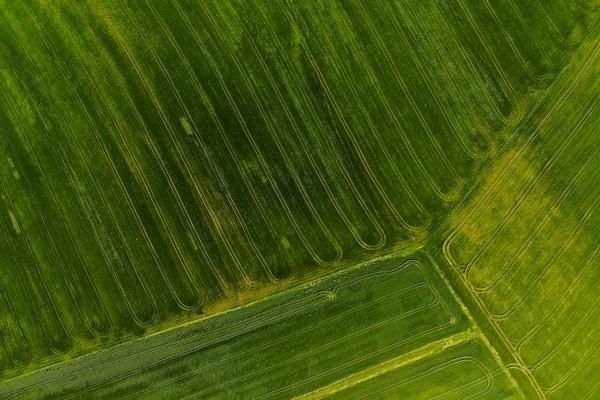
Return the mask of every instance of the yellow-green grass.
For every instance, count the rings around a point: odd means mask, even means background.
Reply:
[[[470,339],[453,345],[427,357],[413,361],[400,367],[382,371],[371,378],[333,393],[326,397],[314,397],[314,398],[337,399],[409,399],[414,400],[437,399],[441,400],[492,399],[499,400],[514,399],[523,399],[523,397],[515,388],[507,375],[507,371],[499,366],[487,347],[483,342],[477,339]]]
[[[427,258],[416,254],[407,258],[392,258],[353,267],[251,304],[207,319],[132,341],[7,381],[0,388],[0,398],[39,399],[111,398],[146,399],[238,398],[251,399],[287,398],[304,395],[312,396],[321,388],[331,389],[341,382],[353,382],[356,376],[369,377],[376,371],[401,367],[408,374],[421,374],[426,365],[442,367],[463,356],[472,360],[466,380],[474,380],[477,392],[483,388],[475,374],[484,373],[486,383],[498,385],[506,391],[515,392],[505,377],[497,377],[498,366],[488,350],[467,344],[467,351],[450,349],[476,339],[478,334]],[[439,371],[439,376],[452,380],[456,370]]]
[[[0,275],[1,371],[4,378],[152,331],[170,321],[192,319],[243,292],[268,293],[297,281],[380,255],[422,245],[521,119],[585,35],[592,3],[581,1],[560,2],[470,1],[442,2],[396,1],[77,1],[0,1]]]
[[[598,204],[600,197],[600,73],[600,26],[596,24],[573,57],[570,64],[559,75],[535,111],[517,132],[519,139],[509,145],[505,154],[494,163],[480,186],[465,202],[464,206],[449,219],[448,227],[451,232],[444,243],[444,256],[459,278],[453,281],[471,301],[466,301],[487,327],[505,361],[516,363],[520,374],[533,385],[540,399],[593,399],[599,397],[600,337],[598,308],[600,214]]]

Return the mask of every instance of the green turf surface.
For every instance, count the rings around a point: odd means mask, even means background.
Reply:
[[[367,393],[375,386],[391,387],[388,396],[502,398],[509,387],[527,398],[560,399],[599,397],[596,351],[598,344],[595,288],[598,263],[598,105],[598,1],[568,0],[309,0],[94,0],[0,1],[0,393],[35,377],[40,393],[85,390],[101,399],[126,393],[177,399],[185,392],[215,396],[226,392],[241,399],[268,395],[281,398],[352,386],[338,395]],[[205,329],[214,336],[231,317],[240,328],[229,342],[154,366],[151,352],[136,360],[137,346],[164,340],[164,349],[180,355],[188,343],[179,341],[188,329]],[[403,257],[421,253],[419,272],[389,272],[387,262],[378,264],[389,282],[368,274],[370,284],[354,293],[330,274],[343,269],[343,280],[360,273],[352,267],[381,256]],[[268,308],[293,309],[303,304],[297,286],[307,282],[341,288],[337,291],[303,293],[317,314],[288,313],[279,321]],[[217,357],[236,359],[247,350],[253,353],[238,364],[228,361],[200,378],[193,374],[179,386],[160,387],[160,382],[185,370],[203,369]],[[59,373],[104,356],[115,356],[114,369],[90,369],[78,379]],[[451,326],[403,344],[410,334],[438,326],[448,317]],[[467,335],[456,350],[438,351],[439,344]],[[145,367],[149,369],[122,378],[112,391],[110,376]],[[429,282],[449,309],[442,309],[419,279]],[[450,361],[479,355],[482,368]],[[367,317],[343,312],[373,303]],[[52,379],[33,371],[56,363]],[[478,371],[495,382],[483,393]],[[340,314],[334,329],[318,316]],[[285,338],[305,329],[315,334],[285,342]],[[287,368],[268,370],[278,353]],[[229,313],[223,311],[257,300],[261,302]],[[418,394],[422,379],[437,382]],[[381,321],[381,332],[368,331],[372,321]],[[282,347],[264,354],[255,350],[270,345]],[[378,368],[391,368],[378,378],[370,376]],[[435,378],[421,378],[423,369],[433,370]],[[185,323],[217,313],[194,326]],[[321,343],[336,350],[319,353]],[[447,291],[457,291],[459,307]],[[256,321],[244,313],[261,311]],[[377,302],[393,292],[390,302]],[[455,367],[438,370],[447,361]]]

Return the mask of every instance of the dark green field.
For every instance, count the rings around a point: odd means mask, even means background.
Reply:
[[[600,3],[596,0],[255,0],[54,0],[0,1],[0,398],[254,398],[579,399],[600,399],[600,318],[598,314],[600,161]]]

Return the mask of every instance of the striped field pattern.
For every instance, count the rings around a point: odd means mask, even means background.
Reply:
[[[252,357],[214,369],[200,390],[196,373],[177,391],[161,392],[156,396],[224,398],[218,388],[228,386],[229,398],[287,398],[300,395],[397,398],[402,392],[415,398],[597,398],[600,385],[591,386],[600,363],[597,306],[600,165],[599,158],[600,30],[597,0],[378,0],[96,0],[0,1],[0,397],[14,395],[21,375],[90,353],[122,358],[107,347],[155,337],[148,335],[211,315],[257,300],[271,301],[279,292],[365,262],[392,256],[418,259],[425,278],[401,277],[396,288],[365,289],[364,319],[353,320],[352,289],[334,310],[320,304],[322,294],[303,297],[335,323],[291,315],[280,322],[271,310],[253,320],[254,305],[233,312],[240,327],[229,345],[220,344],[200,358],[174,358],[156,384],[179,370],[196,369],[230,350],[234,360],[246,346]],[[397,328],[397,340],[439,322],[436,293],[440,289],[461,323],[415,344],[371,359],[360,353],[367,325],[395,319],[415,302],[428,311]],[[287,344],[276,352],[293,351],[294,329],[318,332],[290,356],[289,374],[261,379],[242,371],[254,362],[275,363],[272,353],[261,355],[258,340]],[[99,391],[89,397],[150,396],[155,370],[139,371],[139,360],[121,373],[131,375],[117,394]],[[303,376],[294,356],[308,364],[329,343],[347,343],[320,366],[349,363],[348,369],[322,371],[314,366],[315,381]],[[371,377],[369,370],[387,360],[395,366]],[[341,334],[346,325],[356,328],[356,343]],[[419,392],[422,380],[440,381],[428,391]],[[74,382],[72,399],[82,395],[83,383]],[[290,299],[277,306],[295,308]],[[60,387],[48,391],[61,399]],[[330,284],[345,294],[343,283]]]

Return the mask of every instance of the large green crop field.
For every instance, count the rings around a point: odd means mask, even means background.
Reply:
[[[600,213],[600,3],[596,0],[0,0],[0,399],[288,399],[600,399]]]

